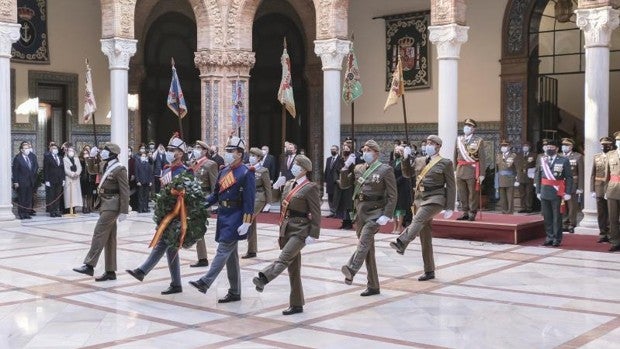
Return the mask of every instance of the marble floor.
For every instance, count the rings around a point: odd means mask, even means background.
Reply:
[[[277,225],[259,224],[259,253],[257,258],[241,260],[243,289],[241,302],[218,304],[216,300],[227,294],[228,282],[224,271],[205,296],[186,283],[206,273],[206,268],[189,268],[196,257],[194,249],[181,251],[184,292],[166,297],[159,294],[170,282],[165,259],[140,283],[122,270],[137,267],[146,257],[155,225],[148,214],[132,215],[119,225],[118,252],[118,280],[99,283],[70,269],[80,265],[87,251],[97,215],[56,219],[38,216],[18,227],[0,227],[0,348],[391,348],[620,348],[620,254],[571,251],[554,248],[517,246],[442,239],[434,240],[437,279],[419,283],[416,278],[423,272],[419,241],[414,241],[402,257],[388,246],[394,235],[380,234],[376,236],[378,269],[381,277],[381,294],[367,298],[359,295],[365,288],[365,268],[359,273],[351,286],[344,284],[340,269],[355,248],[356,240],[352,231],[322,230],[320,242],[304,247],[302,273],[306,302],[303,313],[285,317],[280,312],[288,306],[288,277],[284,274],[267,285],[263,293],[256,292],[251,281],[258,271],[277,256]],[[214,256],[213,227],[207,233],[209,257]],[[94,275],[103,273],[103,259]],[[244,253],[247,245],[242,241],[239,253]]]

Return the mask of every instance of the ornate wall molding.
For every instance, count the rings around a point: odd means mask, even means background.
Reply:
[[[620,11],[612,8],[610,5],[605,7],[602,7],[586,9],[579,9],[575,11],[576,15],[576,24],[583,32],[585,40],[585,48],[598,47],[609,47],[612,33],[620,25]]]
[[[431,25],[436,26],[454,23],[462,25],[465,25],[466,21],[466,5],[464,0],[431,0]]]
[[[327,40],[314,40],[315,47],[314,50],[315,54],[321,58],[322,64],[322,70],[342,70],[342,63],[345,56],[350,52],[351,42],[347,40],[333,39]]]
[[[17,19],[17,7],[16,0],[0,0],[0,22],[15,23]]]
[[[523,104],[526,97],[525,94],[526,90],[524,81],[514,81],[505,83],[505,106],[503,125],[503,133],[507,139],[511,142],[514,147],[520,147],[523,141],[522,136],[522,124],[524,113],[523,108]]]
[[[202,50],[204,51],[195,52],[194,62],[196,66],[200,71],[201,76],[212,75],[218,73],[222,75],[229,74],[244,76],[249,76],[249,72],[255,63],[255,53],[250,51],[242,50],[230,50],[226,51],[220,50]]]
[[[108,57],[109,63],[109,69],[120,69],[129,70],[129,62],[131,58],[135,53],[137,48],[137,40],[120,38],[111,38],[109,39],[101,39],[101,51]]]
[[[460,49],[462,44],[468,40],[468,33],[469,27],[463,26],[456,24],[447,24],[449,25],[433,26],[429,26],[429,40],[437,46],[438,59],[460,59]]]
[[[224,47],[224,35],[222,15],[221,9],[218,0],[208,0],[206,4],[207,10],[208,15],[209,13],[209,23],[197,23],[199,28],[204,25],[210,26],[213,30],[211,33],[212,37],[211,38],[212,47]]]
[[[527,54],[526,50],[527,44],[528,31],[527,29],[530,24],[525,22],[530,17],[527,11],[530,7],[530,2],[535,0],[513,0],[509,5],[509,10],[508,15],[505,19],[504,30],[506,31],[507,37],[504,43],[504,50],[508,55]]]
[[[7,58],[11,58],[11,51],[13,43],[17,41],[20,37],[20,30],[21,26],[16,23],[6,23],[0,22],[0,57]]]

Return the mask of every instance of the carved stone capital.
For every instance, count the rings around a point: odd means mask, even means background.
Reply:
[[[314,40],[315,48],[315,54],[321,58],[322,64],[322,70],[342,70],[342,63],[345,56],[350,52],[351,42],[347,40],[335,39],[330,39],[326,40]]]
[[[242,76],[249,76],[249,72],[255,63],[255,53],[251,51],[241,50],[230,50],[226,51],[222,50],[204,50],[202,51],[195,52],[194,62],[196,66],[200,71],[201,76],[212,74],[216,72],[236,74]]]
[[[20,37],[20,31],[21,25],[16,23],[8,23],[0,22],[0,57],[9,58],[11,57],[11,52],[12,44],[17,41]]]
[[[460,59],[460,46],[468,40],[468,33],[469,27],[455,24],[447,24],[449,25],[433,26],[429,26],[429,40],[437,46],[438,59]]]
[[[109,39],[101,39],[101,51],[108,57],[109,63],[109,69],[121,69],[128,70],[130,58],[135,54],[137,47],[137,40],[120,38],[111,38]]]
[[[465,25],[466,21],[466,5],[464,0],[431,0],[431,25],[436,26],[454,23],[462,25]]]
[[[620,11],[613,8],[610,6],[596,8],[582,9],[576,10],[576,25],[583,31],[585,40],[585,47],[609,47],[612,33],[620,24],[620,18],[619,20]]]

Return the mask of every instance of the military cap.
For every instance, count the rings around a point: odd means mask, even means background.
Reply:
[[[182,151],[182,152],[186,152],[187,145],[186,144],[178,135],[176,132],[169,141],[168,146],[167,144],[167,149],[175,150],[178,149]]]
[[[155,145],[155,142],[151,140],[151,141],[148,142],[148,145]]]
[[[250,154],[255,156],[259,158],[262,158],[263,156],[262,150],[256,147],[252,147],[249,152]]]
[[[561,142],[563,146],[564,145],[569,145],[573,146],[575,145],[575,141],[571,138],[562,138]]]
[[[304,155],[297,155],[295,158],[294,162],[296,163],[305,170],[309,172],[312,171],[312,163],[310,159]]]
[[[524,141],[522,144],[522,146],[530,146],[530,148],[532,144],[530,143],[532,142],[527,141]]]
[[[503,139],[502,141],[501,139],[500,146],[510,146],[511,144],[511,142],[509,140],[505,139]]]
[[[240,138],[236,136],[234,136],[229,139],[225,148],[225,150],[237,150],[244,151],[245,149],[245,142]]]
[[[197,140],[195,146],[198,146],[205,150],[208,150],[209,148],[209,146],[204,142],[200,140]]]
[[[620,131],[618,131],[613,134],[615,139],[616,140],[620,140]]]
[[[469,125],[473,127],[477,127],[477,124],[475,120],[471,118],[467,118],[464,122],[465,125]]]
[[[558,146],[558,142],[556,140],[552,139],[543,139],[543,146],[546,145],[552,145],[557,147]]]
[[[427,142],[429,141],[434,143],[440,146],[442,145],[442,141],[440,137],[436,135],[429,135],[426,140]]]
[[[105,144],[104,149],[107,149],[112,153],[119,155],[121,152],[120,146],[114,143],[109,142]]]
[[[376,141],[372,140],[369,140],[365,142],[364,146],[367,147],[372,150],[376,152],[380,152],[380,147],[378,143]]]
[[[610,145],[614,143],[614,139],[611,137],[602,137],[600,140],[600,144],[603,145],[608,144],[606,145]]]

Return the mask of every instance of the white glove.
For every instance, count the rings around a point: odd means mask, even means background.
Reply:
[[[143,185],[139,182],[137,182],[136,184],[137,186],[141,186]]]
[[[237,230],[238,234],[241,236],[242,236],[246,235],[251,224],[249,223],[243,223]]]
[[[45,184],[46,187],[51,187],[51,185],[49,181],[46,181]]]
[[[403,158],[406,159],[412,154],[412,150],[411,147],[407,146],[404,149],[403,154]]]
[[[384,215],[381,215],[376,221],[376,223],[382,226],[387,224],[390,219],[390,218]]]
[[[277,180],[273,185],[272,187],[277,190],[278,189],[283,185],[286,183],[286,178],[284,176],[280,176]]]
[[[482,183],[484,181],[485,177],[486,176],[480,175],[479,178],[479,183]]]
[[[541,194],[538,194],[536,195],[539,200],[541,200]]]
[[[305,240],[305,244],[308,245],[313,244],[317,242],[316,239],[310,236],[307,236]]]
[[[355,162],[356,158],[354,154],[350,154],[346,161],[345,160],[344,166],[347,167],[351,166],[351,165],[355,164]]]
[[[514,183],[514,187],[519,187],[520,185],[520,184],[518,181]]]
[[[453,210],[445,210],[444,209],[443,214],[444,219],[448,219],[452,217],[451,216],[455,213],[454,212]]]
[[[91,147],[90,153],[90,157],[96,157],[96,156],[99,152],[99,150],[95,145],[92,149]]]
[[[583,190],[579,189],[577,189],[576,192],[576,194],[581,195],[579,194],[583,194]]]
[[[65,182],[63,179],[62,184],[63,188],[65,186]]]
[[[271,206],[268,202],[264,207],[262,211],[263,212],[269,212],[271,208]]]
[[[118,219],[119,222],[121,222],[125,220],[126,220],[127,216],[128,215],[124,213],[120,213],[122,214],[119,214]]]
[[[15,189],[16,187],[16,189],[19,188],[19,184],[18,183],[14,183],[13,185]]]
[[[596,198],[597,196],[595,192],[591,192],[591,196],[592,198]]]
[[[565,194],[563,197],[563,198],[565,201],[569,201],[571,199],[571,195],[569,194]]]

